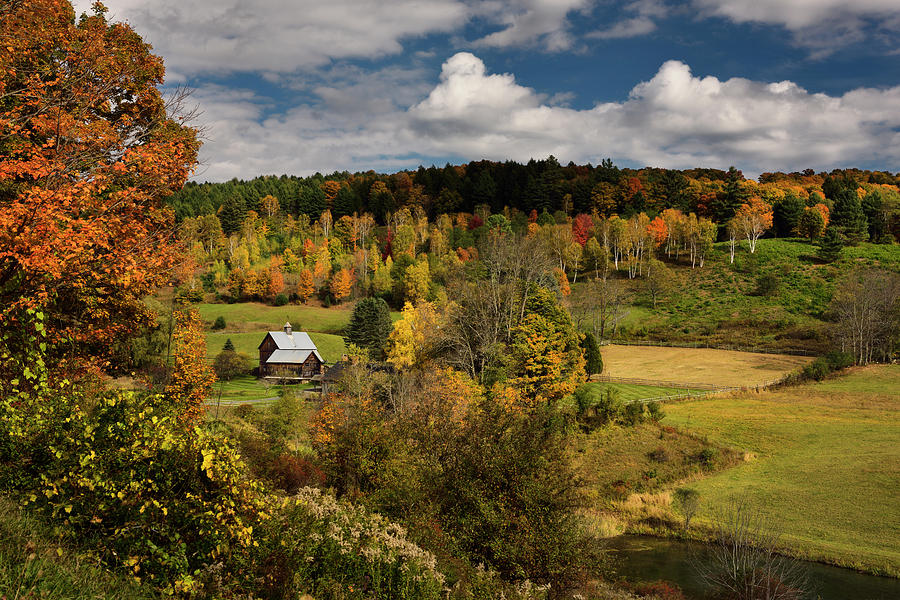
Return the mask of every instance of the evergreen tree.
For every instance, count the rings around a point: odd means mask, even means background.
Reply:
[[[306,214],[313,220],[317,219],[327,209],[327,201],[324,191],[317,184],[311,184],[300,188],[295,208],[295,215]]]
[[[835,194],[829,229],[833,226],[839,230],[850,245],[854,245],[868,238],[868,225],[860,200],[855,188],[849,186],[845,186]]]
[[[603,368],[602,358],[598,344],[595,337],[591,332],[587,332],[582,339],[581,346],[583,350],[586,364],[585,369],[588,375],[599,374],[602,372]]]
[[[366,298],[359,301],[355,306],[345,336],[347,342],[369,350],[370,356],[377,360],[383,358],[383,348],[392,329],[392,323],[388,306],[382,298]]]
[[[717,196],[711,207],[713,211],[714,219],[719,225],[720,229],[724,229],[725,225],[733,216],[742,203],[747,199],[748,195],[742,186],[743,176],[742,172],[731,165],[726,176],[723,193]]]
[[[804,201],[795,195],[789,194],[782,200],[774,205],[773,209],[773,219],[777,237],[790,237],[794,235],[798,228],[799,223],[804,211],[805,205]]]
[[[223,346],[223,351],[230,351],[234,352],[235,351],[235,347],[231,339],[229,338],[228,338],[225,343],[224,348]]]
[[[844,243],[840,232],[836,226],[829,225],[826,230],[822,240],[819,246],[818,255],[824,262],[833,262],[838,259],[843,248]]]
[[[226,196],[222,204],[221,211],[219,216],[223,231],[227,236],[239,230],[247,211],[245,203],[242,197],[237,194]]]
[[[355,212],[362,212],[362,203],[360,198],[353,188],[347,185],[343,185],[340,189],[335,199],[333,207],[333,216],[336,220],[343,216],[347,216],[351,215]]]

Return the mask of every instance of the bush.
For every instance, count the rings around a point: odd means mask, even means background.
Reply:
[[[287,304],[289,299],[287,294],[283,293],[280,293],[275,296],[274,301],[274,306],[283,306]]]
[[[664,463],[669,461],[671,457],[667,449],[664,446],[660,446],[648,453],[648,457],[655,462]]]
[[[226,321],[224,317],[220,315],[215,320],[212,326],[212,330],[221,330],[226,328]]]
[[[250,358],[246,354],[236,352],[232,350],[224,350],[215,357],[213,368],[219,380],[228,381],[238,376],[249,373],[250,369]]]
[[[293,494],[303,487],[321,487],[325,481],[325,473],[307,458],[297,456],[291,453],[282,453],[273,461],[269,470],[269,477],[276,486],[289,494]]]
[[[852,366],[855,362],[853,356],[849,353],[838,351],[832,351],[824,356],[819,357],[814,361],[803,368],[801,374],[802,379],[820,381],[833,372]]]
[[[678,488],[675,492],[675,502],[684,517],[684,528],[687,529],[691,519],[698,509],[700,501],[700,495],[697,490],[690,488]]]
[[[769,297],[776,295],[778,293],[780,286],[780,280],[776,275],[769,273],[760,276],[756,282],[755,295]]]
[[[623,406],[615,390],[611,388],[604,390],[598,385],[588,384],[577,388],[574,394],[577,410],[578,422],[590,429],[611,423],[619,419],[622,413]]]
[[[656,401],[648,402],[646,406],[648,415],[651,421],[655,422],[659,422],[665,415],[664,411],[662,411],[660,403]]]
[[[644,405],[639,402],[631,402],[625,406],[622,418],[623,425],[634,426],[643,422],[644,418]]]

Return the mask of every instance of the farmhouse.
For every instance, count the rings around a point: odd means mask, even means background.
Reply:
[[[293,332],[289,322],[284,325],[283,331],[269,331],[259,346],[259,377],[295,380],[310,380],[314,377],[323,373],[325,369],[324,362],[312,340],[306,332]]]

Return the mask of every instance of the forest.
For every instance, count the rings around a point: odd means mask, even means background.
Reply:
[[[883,392],[894,380],[892,366],[866,366],[896,360],[900,330],[900,174],[850,169],[821,173],[768,173],[749,181],[737,168],[676,170],[559,165],[553,157],[524,164],[481,162],[408,172],[268,177],[222,183],[190,183],[201,143],[182,96],[163,97],[164,63],[129,25],[107,19],[103,4],[79,20],[66,0],[17,0],[0,6],[0,596],[17,598],[431,599],[684,598],[665,581],[643,586],[620,582],[606,540],[626,530],[729,544],[738,534],[706,514],[692,522],[702,494],[692,487],[754,458],[733,443],[733,433],[694,434],[690,404],[631,401],[600,381],[608,341],[727,345],[798,353],[802,361],[772,385],[719,393],[821,397],[834,402],[828,388],[807,388],[849,368],[870,382],[862,387],[868,412],[856,411],[858,439],[883,452],[887,442],[869,434],[893,408]],[[215,381],[250,375],[254,364],[228,341],[222,351],[206,348],[210,331],[257,335],[246,323],[206,322],[200,312],[245,304],[251,312],[300,309],[340,331],[341,374],[328,394],[282,385],[276,399],[224,407],[213,402]],[[741,543],[742,569],[710,568],[708,581],[726,598],[801,598],[806,591],[784,552],[897,576],[892,548],[861,551],[855,537],[840,549],[774,546],[774,538],[750,536]],[[878,476],[865,464],[857,472],[862,487]],[[870,520],[893,519],[890,506]]]

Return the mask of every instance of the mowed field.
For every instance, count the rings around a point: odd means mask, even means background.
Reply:
[[[614,377],[651,379],[685,385],[693,383],[709,384],[727,387],[755,386],[776,380],[788,373],[812,361],[812,357],[755,353],[704,348],[687,348],[652,346],[607,345],[600,347],[604,366],[603,374]]]
[[[799,554],[813,559],[900,576],[900,365],[882,365],[855,369],[848,374],[828,381],[760,393],[746,392],[723,397],[705,398],[667,405],[664,423],[707,436],[711,441],[751,453],[749,461],[690,484],[701,493],[700,520],[706,519],[736,498],[747,502],[783,534],[782,541]]]

